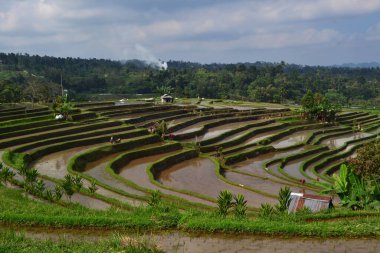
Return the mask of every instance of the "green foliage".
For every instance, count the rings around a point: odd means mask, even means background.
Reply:
[[[157,207],[162,201],[162,193],[158,190],[156,190],[152,192],[150,197],[148,201],[148,205],[152,207]]]
[[[330,122],[335,121],[335,117],[336,113],[340,111],[341,109],[339,105],[331,103],[328,99],[319,93],[312,93],[309,89],[303,97],[301,101],[302,108],[301,109],[301,113],[303,117],[309,120],[313,120],[324,121]]]
[[[79,253],[94,252],[94,253],[109,252],[144,253],[154,253],[163,252],[150,242],[136,239],[132,239],[128,237],[114,236],[110,238],[101,240],[96,242],[83,240],[71,240],[61,239],[57,241],[41,239],[31,239],[22,234],[7,230],[0,232],[0,252],[30,252],[34,253],[41,252],[49,252],[53,253],[60,252],[74,252]]]
[[[217,200],[218,212],[222,217],[226,217],[230,208],[232,207],[233,203],[232,201],[233,197],[230,191],[226,190],[224,190],[220,192],[218,197]]]
[[[21,87],[17,85],[12,84],[11,81],[5,81],[0,80],[0,103],[16,103],[21,101],[22,95]]]
[[[380,184],[375,178],[367,179],[354,174],[350,167],[349,167],[344,164],[340,167],[339,175],[335,174],[333,176],[334,183],[327,186],[323,184],[319,184],[325,189],[321,191],[321,194],[337,194],[341,201],[342,206],[348,207],[355,210],[367,208],[371,208],[380,209]]]
[[[63,189],[60,185],[56,185],[54,189],[54,199],[55,201],[59,201],[62,198],[64,190]]]
[[[69,174],[67,174],[64,178],[64,180],[61,185],[61,186],[65,193],[67,197],[71,200],[72,195],[75,193],[74,177]]]
[[[172,87],[168,85],[160,85],[162,86],[157,86],[157,88],[156,88],[158,93],[162,95],[163,94],[171,94],[173,91],[174,90],[173,87]]]
[[[49,189],[46,189],[45,193],[44,194],[44,198],[49,201],[52,202],[56,199],[55,198],[53,191]]]
[[[56,114],[60,114],[64,117],[62,118],[66,120],[70,119],[70,112],[74,109],[74,105],[68,101],[67,96],[63,98],[59,96],[58,96],[53,104],[52,108],[53,110]]]
[[[259,217],[264,218],[270,218],[275,215],[277,214],[277,212],[275,208],[271,205],[267,203],[263,203],[260,208],[259,211]]]
[[[290,197],[291,191],[289,187],[288,186],[284,186],[286,187],[280,189],[278,199],[279,203],[276,207],[276,209],[280,212],[286,212],[288,209],[290,202]]]
[[[173,208],[164,208],[138,207],[131,212],[117,208],[112,208],[105,211],[89,209],[77,204],[69,203],[63,205],[46,202],[35,201],[27,198],[18,190],[0,187],[0,222],[21,226],[37,226],[71,228],[78,228],[91,230],[96,227],[105,229],[118,228],[132,228],[144,230],[177,229],[204,232],[214,232],[221,231],[234,233],[239,232],[266,234],[273,235],[277,234],[293,236],[327,236],[354,237],[379,236],[378,224],[380,220],[378,211],[353,211],[346,209],[336,209],[332,211],[306,215],[282,215],[268,219],[258,219],[250,216],[243,220],[230,217],[226,217],[222,220],[214,213],[191,210],[184,210],[180,212]],[[4,245],[2,240],[0,245]]]
[[[293,101],[299,103],[306,89],[325,94],[328,100],[350,103],[358,101],[370,105],[379,105],[378,98],[380,93],[378,76],[380,72],[379,68],[355,69],[343,68],[300,66],[278,63],[216,64],[204,64],[174,61],[168,63],[169,67],[165,72],[146,65],[140,61],[129,61],[125,63],[115,61],[100,59],[58,58],[46,56],[34,56],[9,53],[11,54],[1,54],[2,66],[0,73],[0,102],[16,102],[20,99],[36,101],[53,101],[55,96],[61,93],[60,83],[62,74],[64,87],[69,90],[72,99],[90,98],[89,93],[138,94],[153,94],[157,92],[168,93],[172,92],[181,97],[194,97],[242,99],[248,99],[265,102],[280,102]]]
[[[162,138],[165,138],[165,135],[167,131],[167,123],[163,120],[159,122],[155,122],[153,126],[153,132],[155,133]]]
[[[234,201],[233,205],[234,207],[234,211],[235,217],[240,218],[244,218],[246,217],[247,205],[247,201],[246,201],[244,196],[240,194],[238,194],[233,196]]]
[[[91,194],[93,194],[97,191],[98,187],[96,186],[96,182],[93,180],[91,180],[91,184],[88,189]]]
[[[36,182],[39,175],[38,171],[36,169],[32,168],[28,169],[26,169],[25,174],[25,182],[28,183],[32,183]]]
[[[16,174],[7,167],[4,167],[2,163],[0,163],[0,184],[2,183],[6,184],[12,180],[15,175]]]
[[[312,210],[308,207],[302,207],[301,209],[297,210],[296,214],[299,215],[308,215],[312,214]]]
[[[75,175],[77,176],[73,176],[72,179],[73,184],[74,188],[75,191],[78,192],[80,191],[83,186],[82,177],[79,175]]]
[[[380,180],[380,141],[377,141],[366,144],[362,147],[357,150],[357,157],[353,158],[348,161],[349,167],[352,168],[353,172],[361,177],[366,179],[375,178],[376,180]]]
[[[35,195],[40,196],[44,196],[45,185],[43,180],[40,179],[36,181],[35,186],[35,190],[37,194]]]

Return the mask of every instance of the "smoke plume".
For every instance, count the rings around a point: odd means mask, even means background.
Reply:
[[[147,63],[147,64],[160,70],[166,70],[168,66],[166,62],[164,61],[162,61],[157,58],[147,49],[141,45],[136,43],[135,48],[140,59]]]

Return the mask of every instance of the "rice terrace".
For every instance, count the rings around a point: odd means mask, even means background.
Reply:
[[[199,253],[208,252],[271,253],[380,252],[380,0],[274,0],[246,1],[207,0],[197,1],[152,0],[106,1],[13,0],[0,2],[0,253],[81,252],[150,252]]]
[[[339,173],[340,166],[347,159],[356,155],[356,150],[365,144],[376,140],[380,127],[380,117],[365,112],[351,111],[338,113],[334,122],[309,121],[302,118],[299,112],[285,107],[261,107],[242,102],[217,100],[184,100],[174,103],[132,102],[101,102],[75,103],[70,110],[70,120],[54,119],[54,112],[48,107],[25,104],[3,106],[1,112],[1,152],[3,162],[13,176],[4,179],[5,185],[24,188],[28,195],[42,199],[41,208],[57,204],[58,215],[47,213],[45,218],[28,210],[10,210],[1,213],[2,224],[34,225],[53,227],[74,227],[170,229],[177,228],[182,230],[254,232],[260,234],[338,236],[343,235],[340,226],[349,226],[351,217],[354,224],[363,218],[370,228],[372,222],[378,221],[378,211],[322,212],[314,217],[310,210],[305,212],[289,227],[256,225],[255,216],[270,215],[278,201],[278,195],[282,188],[287,187],[293,192],[318,196],[324,185],[334,185],[333,173]],[[213,215],[219,207],[219,213],[223,208],[222,196],[225,190],[231,193],[241,205],[235,212],[236,219],[230,214]],[[361,230],[345,230],[346,236],[353,237],[362,236]],[[70,216],[70,212],[83,212],[79,206],[90,208],[89,217],[85,214]],[[365,236],[378,236],[378,230],[365,231]],[[339,206],[339,197],[333,197],[333,204]],[[148,210],[150,206],[158,209],[160,214]],[[8,195],[7,188],[1,188],[2,195]],[[145,220],[133,220],[141,215]],[[360,131],[354,128],[360,124]]]

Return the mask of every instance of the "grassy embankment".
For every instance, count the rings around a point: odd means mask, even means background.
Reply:
[[[193,210],[180,211],[172,206],[163,203],[157,207],[138,207],[131,211],[112,208],[106,211],[91,210],[77,204],[69,203],[61,205],[32,200],[25,197],[21,191],[0,187],[0,222],[4,224],[10,224],[24,226],[38,226],[89,229],[95,227],[107,229],[148,229],[152,230],[175,229],[190,231],[241,233],[252,233],[270,235],[312,236],[325,237],[380,237],[380,211],[352,211],[343,209],[313,214],[305,212],[293,215],[281,214],[263,218],[257,217],[238,219],[231,214],[224,219],[214,212],[197,211]]]
[[[17,233],[11,230],[7,231],[0,231],[0,252],[26,252],[30,253],[49,252],[74,252],[78,253],[93,252],[124,252],[137,253],[162,252],[156,246],[152,245],[147,241],[126,240],[119,236],[113,236],[112,238],[95,242],[91,241],[75,241],[62,238],[58,240],[35,240],[28,238],[23,234]]]

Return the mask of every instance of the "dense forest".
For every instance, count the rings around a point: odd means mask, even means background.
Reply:
[[[179,97],[198,97],[228,99],[241,99],[266,102],[299,103],[302,97],[308,90],[321,93],[331,100],[342,105],[357,104],[377,105],[380,101],[380,68],[354,68],[311,66],[303,66],[284,63],[267,63],[263,62],[230,64],[204,64],[175,61],[168,61],[168,70],[160,70],[138,60],[131,60],[124,62],[100,59],[61,58],[23,54],[0,53],[0,102],[36,101],[45,102],[53,100],[56,95],[62,93],[61,80],[64,88],[68,90],[70,99],[82,100],[87,99],[87,95],[97,93],[127,94],[170,93]]]

